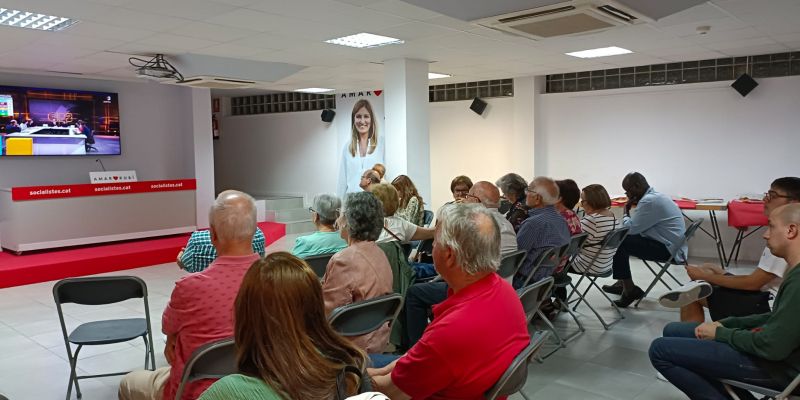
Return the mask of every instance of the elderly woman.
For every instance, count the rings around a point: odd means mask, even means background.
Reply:
[[[336,195],[320,194],[314,198],[312,207],[308,208],[311,213],[312,221],[316,227],[317,232],[309,235],[298,237],[292,250],[292,254],[300,258],[304,258],[317,255],[336,253],[346,247],[347,243],[342,239],[340,235],[334,227],[336,221],[339,215],[339,211],[341,207],[341,201]]]
[[[422,226],[424,217],[424,203],[422,198],[419,194],[412,180],[407,175],[399,175],[391,183],[395,188],[399,195],[399,206],[396,215],[418,226]]]
[[[525,203],[526,199],[525,191],[528,185],[524,178],[514,173],[510,173],[503,176],[497,180],[496,184],[501,191],[505,199],[511,204],[509,209],[505,214],[507,220],[511,223],[514,228],[515,232],[519,232],[519,228],[528,216],[528,208]]]
[[[379,243],[394,241],[398,241],[402,243],[408,242],[412,240],[418,240],[433,239],[435,229],[420,227],[395,215],[400,203],[398,192],[392,185],[386,184],[378,184],[370,187],[370,190],[381,203],[384,211],[384,224],[381,234],[377,241]]]
[[[555,206],[557,211],[562,215],[566,221],[571,235],[575,235],[582,232],[581,227],[580,220],[574,210],[575,207],[580,199],[580,189],[574,180],[570,179],[566,179],[564,180],[557,180],[556,183],[559,188],[559,196],[558,201]]]
[[[347,242],[348,246],[333,256],[327,265],[322,284],[326,315],[329,314],[337,307],[391,293],[393,289],[393,277],[391,267],[385,254],[375,242],[383,229],[383,213],[381,203],[371,192],[350,193],[346,199],[343,213],[338,222],[342,238]],[[389,340],[390,329],[388,324],[375,331],[361,336],[349,338],[360,348],[369,353],[382,353]]]
[[[612,249],[603,250],[599,256],[600,244],[608,233],[622,226],[622,221],[617,219],[610,209],[611,203],[609,195],[604,187],[598,184],[593,184],[585,187],[580,194],[582,206],[585,211],[585,216],[580,220],[583,231],[588,234],[585,244],[574,260],[571,266],[572,271],[580,273],[588,270],[592,274],[602,275],[611,270],[613,258],[616,251]],[[597,254],[597,259],[592,265],[592,260]]]

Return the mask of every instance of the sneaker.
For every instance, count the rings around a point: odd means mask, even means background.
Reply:
[[[602,290],[607,293],[617,295],[621,295],[623,291],[623,286],[621,282],[622,281],[617,281],[617,282],[611,285],[604,285],[602,286]]]
[[[680,308],[707,297],[711,294],[713,290],[711,285],[704,281],[692,281],[663,295],[659,299],[659,303],[666,308]]]

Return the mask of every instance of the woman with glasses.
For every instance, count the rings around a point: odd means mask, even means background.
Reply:
[[[313,204],[309,209],[311,213],[311,218],[318,232],[308,235],[298,237],[292,250],[292,254],[300,258],[306,258],[311,256],[336,253],[347,246],[346,242],[342,239],[334,225],[339,215],[339,211],[341,207],[341,201],[337,196],[326,194],[321,194],[314,197]]]

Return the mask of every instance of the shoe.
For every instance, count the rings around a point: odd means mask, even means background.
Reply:
[[[621,281],[617,281],[617,282],[611,285],[604,285],[602,286],[602,290],[607,293],[617,295],[621,295],[623,291],[623,287]]]
[[[636,301],[642,299],[644,296],[644,292],[640,287],[636,286],[632,293],[625,294],[624,292],[619,300],[614,301],[615,305],[620,308],[627,308],[631,304]]]
[[[659,299],[659,303],[666,308],[680,308],[707,297],[712,293],[713,289],[711,285],[704,281],[692,281],[684,285],[663,295]]]

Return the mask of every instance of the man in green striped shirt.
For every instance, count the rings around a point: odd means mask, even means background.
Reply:
[[[209,230],[200,230],[192,233],[185,247],[178,253],[177,262],[180,268],[192,273],[200,272],[207,268],[217,257],[217,252],[212,244]],[[252,247],[254,253],[258,253],[263,258],[265,254],[265,237],[261,229],[257,227],[253,238]]]

